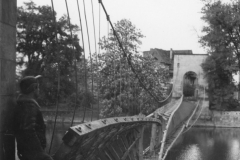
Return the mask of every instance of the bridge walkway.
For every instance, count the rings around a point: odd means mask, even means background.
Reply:
[[[189,123],[193,118],[193,117],[197,112],[200,113],[201,107],[200,102],[199,100],[196,104],[192,103],[192,104],[190,103],[186,104],[186,102],[183,102],[182,106],[183,105],[185,109],[189,109],[187,108],[192,107],[191,109],[192,113],[185,118],[182,122],[177,125],[175,130],[171,133],[169,135],[166,140],[166,142],[165,146],[163,150],[163,154],[162,159],[164,160],[166,157],[168,152],[172,147],[175,142],[180,135],[184,133],[189,129],[190,129]]]
[[[178,105],[179,101],[179,99],[172,99],[169,103],[164,106],[163,107],[156,110],[155,113],[162,117],[162,118],[167,120],[170,116],[171,114]]]
[[[150,145],[144,152],[144,159],[147,160],[152,160],[159,159],[164,160],[166,157],[169,150],[170,150],[174,143],[180,135],[188,129],[187,127],[194,114],[200,110],[199,107],[200,102],[198,101],[199,102],[182,101],[182,97],[181,99],[171,101],[169,104],[157,110],[156,113],[162,116],[163,120],[162,121],[162,125],[165,130],[163,130],[162,138],[159,144],[156,141],[151,150],[151,143]],[[158,134],[162,134],[158,132],[157,130]]]

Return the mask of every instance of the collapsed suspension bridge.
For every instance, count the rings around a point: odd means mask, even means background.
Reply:
[[[174,82],[171,93],[169,95],[165,100],[160,101],[154,93],[148,90],[141,78],[132,64],[130,55],[128,55],[122,44],[121,40],[119,39],[118,34],[114,29],[106,10],[101,0],[99,0],[99,6],[101,5],[106,15],[108,21],[117,40],[119,46],[122,52],[121,56],[125,58],[129,67],[134,74],[140,85],[156,102],[155,111],[147,116],[141,115],[122,117],[112,117],[84,123],[74,126],[73,125],[75,115],[75,111],[72,119],[71,126],[65,135],[64,135],[62,144],[54,155],[55,160],[113,160],[132,160],[137,159],[141,160],[146,159],[152,160],[155,159],[162,160],[166,158],[167,154],[174,143],[179,136],[191,128],[190,124],[194,124],[198,117],[201,113],[202,105],[204,101],[205,93],[204,89],[204,96],[201,96],[195,101],[184,100],[182,89],[177,86],[177,81],[182,75],[178,74],[180,68],[176,67],[176,73],[173,77]],[[56,114],[54,128],[56,123],[58,108],[60,81],[58,76],[58,95],[56,109]],[[146,137],[145,130],[151,128],[151,134],[150,141],[146,143],[145,140]],[[78,76],[75,68],[76,87],[76,99],[78,94],[77,86]],[[68,21],[71,37],[73,36],[70,25],[70,18],[68,12]],[[89,51],[90,57],[90,62],[92,62],[91,49],[88,36]],[[52,1],[52,5],[54,20],[56,22],[55,17],[53,1]],[[83,35],[82,36],[82,42],[83,52],[85,47]],[[79,11],[79,17],[81,29],[82,29],[81,15]],[[77,99],[74,100],[75,110],[77,106]],[[97,52],[96,43],[96,37],[95,40],[95,52]],[[92,79],[91,89],[93,89],[93,76]],[[67,13],[68,9],[67,0],[65,0],[66,3]],[[180,94],[173,95],[174,92],[180,92]],[[56,34],[56,42],[59,40]],[[195,89],[201,91],[200,87]],[[179,67],[179,62],[175,64]],[[84,83],[87,83],[86,78]],[[86,20],[86,26],[88,25]],[[52,136],[54,136],[54,130]],[[76,60],[75,63],[76,68]]]
[[[139,115],[128,117],[118,117],[102,119],[90,122],[82,123],[82,124],[70,127],[68,131],[63,138],[63,142],[57,152],[55,153],[54,158],[60,160],[69,160],[73,159],[84,160],[88,159],[91,160],[132,160],[137,159],[141,160],[146,159],[155,159],[164,160],[166,157],[168,152],[178,137],[189,129],[189,125],[191,120],[196,121],[196,115],[200,115],[201,111],[202,103],[201,97],[198,101],[184,101],[183,95],[173,98],[172,97],[172,92],[177,89],[173,86],[170,94],[164,101],[159,101],[154,94],[149,91],[139,77],[131,63],[131,59],[126,53],[112,24],[105,8],[101,0],[98,1],[102,5],[108,21],[123,53],[123,57],[127,59],[129,66],[141,85],[153,98],[157,103],[159,108],[148,116]],[[150,126],[151,130],[151,136],[149,144],[144,145],[144,137],[145,129]],[[173,79],[178,80],[178,67],[177,69],[177,73]]]
[[[59,160],[67,160],[76,159],[83,160],[87,159],[92,160],[123,160],[121,159],[133,160],[137,159],[140,160],[147,159],[152,160],[156,159],[162,160],[166,158],[168,152],[173,145],[177,138],[191,127],[189,125],[191,120],[195,121],[193,117],[199,117],[193,114],[199,115],[201,110],[201,106],[202,101],[195,102],[183,101],[183,96],[178,99],[173,99],[167,104],[158,109],[153,113],[148,116],[141,116],[143,115],[128,117],[118,117],[103,119],[85,123],[71,127],[70,128],[63,138],[63,142],[54,157]],[[151,125],[151,139],[148,147],[144,148],[144,130]]]

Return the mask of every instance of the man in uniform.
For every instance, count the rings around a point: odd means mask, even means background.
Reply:
[[[38,79],[42,76],[27,76],[22,79],[19,84],[20,90],[20,94],[17,99],[17,105],[14,114],[14,126],[17,143],[18,156],[20,160],[53,160],[51,156],[50,156],[45,152],[46,144],[46,137],[45,132],[46,128],[41,111],[40,112],[40,107],[36,100],[39,94],[39,84]]]

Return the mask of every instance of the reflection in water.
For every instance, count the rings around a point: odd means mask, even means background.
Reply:
[[[166,159],[169,160],[239,160],[240,158],[240,129],[238,128],[192,128],[191,130],[181,136],[174,146],[170,151]]]
[[[227,154],[228,159],[234,159],[238,160],[239,157],[240,159],[239,154],[240,151],[239,146],[239,138],[238,140],[236,139],[231,139],[233,140],[229,141],[228,146],[230,148]]]
[[[181,154],[179,158],[176,159],[181,160],[202,160],[200,150],[198,145],[190,145],[185,148],[187,149],[184,149],[183,154]]]

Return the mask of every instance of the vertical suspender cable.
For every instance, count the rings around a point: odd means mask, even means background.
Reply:
[[[97,55],[97,50],[96,41],[96,37],[95,28],[95,24],[94,13],[93,4],[92,0],[91,0],[92,10],[93,23],[94,31],[94,36],[95,48],[95,52]],[[92,111],[91,120],[92,122],[93,114],[93,108],[92,106]],[[97,95],[98,93],[98,78],[97,80]],[[97,63],[97,62],[96,61],[96,63]],[[94,94],[93,93],[93,95],[94,95]]]
[[[81,18],[80,9],[78,0],[76,0],[77,2],[78,11],[80,24],[81,28],[81,30],[82,42],[83,46],[84,50],[83,48],[84,54],[84,67],[85,81],[85,93],[87,93],[88,89],[87,78],[86,63],[86,61],[85,48],[83,34],[83,30]],[[84,113],[82,122],[84,122],[85,117],[86,113],[86,107],[84,104]]]
[[[99,89],[100,85],[99,87],[100,83],[100,77],[97,77],[98,81],[98,86],[97,90],[98,94],[97,93],[98,98],[97,96],[98,106],[98,120],[99,118],[100,111],[99,100]],[[100,28],[101,30],[100,26],[101,14],[100,10],[101,8],[100,3],[99,5],[99,43],[100,41]],[[99,64],[98,54],[99,56],[100,54],[100,45],[99,45],[97,57],[97,64]]]
[[[92,57],[90,43],[89,35],[88,26],[86,14],[85,0],[83,0],[84,12],[86,25],[88,40],[89,51],[90,57],[90,64],[91,72],[91,76],[92,84],[91,82],[92,86],[92,95],[93,93],[93,76],[92,61]],[[92,110],[92,103],[90,103],[91,107]]]
[[[107,33],[109,39],[109,23],[107,21]]]
[[[118,55],[115,55],[115,52],[114,55],[114,112],[117,106],[117,81],[118,83],[117,78],[117,70],[116,72],[117,66],[117,65],[116,61],[117,63],[116,59],[118,59]],[[116,116],[115,114],[114,116]],[[116,112],[115,113],[116,115]]]
[[[115,107],[116,103],[116,90],[115,86],[116,82],[116,78],[115,74],[116,68],[115,70],[116,67],[115,54],[113,51],[113,93],[114,97],[113,104],[114,114],[114,118],[116,115]]]
[[[122,105],[121,102],[122,104],[121,99],[122,90],[121,92],[122,84],[122,64],[121,59],[122,61],[121,57],[121,53],[119,56],[120,62],[120,88],[119,86],[120,90],[119,94],[120,92],[120,98],[119,96],[120,105],[119,103],[120,107],[120,109]]]
[[[86,25],[88,40],[89,51],[90,57],[90,65],[91,71],[92,77],[91,75],[92,81],[92,93],[93,91],[93,77],[92,70],[93,72],[92,67],[92,59],[91,48],[89,36],[88,26],[86,14],[85,0],[83,0],[84,12]]]
[[[111,85],[112,87],[111,82],[111,68],[110,66],[108,73],[109,71],[108,75],[107,79],[108,78],[107,86],[108,84],[107,88],[110,88],[109,91],[111,94]],[[107,21],[107,40],[108,38],[107,44],[109,41],[109,24]],[[107,50],[108,55],[110,51],[108,47]],[[108,64],[111,65],[111,64],[112,63]]]
[[[112,67],[110,67],[109,72],[109,77],[110,89],[110,93],[112,88],[113,88],[113,93],[114,91],[114,84],[112,84],[112,82],[114,79],[114,66],[113,69],[113,73],[111,69],[113,68]],[[110,31],[109,26],[109,22],[108,22],[110,18],[109,14],[108,16],[107,14],[107,32],[108,40],[109,42]],[[115,117],[115,103],[113,100],[113,113]],[[113,65],[115,65],[114,62],[114,58],[115,58],[113,54]],[[110,53],[110,49],[108,47],[108,53]],[[113,79],[112,76],[112,72],[113,74]],[[112,96],[111,99],[112,101]],[[112,64],[111,62],[110,64]],[[109,55],[110,57],[110,54]],[[114,93],[113,94],[114,96]]]
[[[81,30],[82,43],[83,47],[84,57],[84,67],[85,81],[85,90],[87,93],[87,86],[88,88],[87,84],[87,80],[86,65],[85,52],[85,48],[83,34],[83,29],[82,24],[80,11],[79,4],[78,0],[76,0],[77,2],[78,11],[80,24]]]
[[[59,60],[58,63],[58,81],[57,94],[56,109],[54,125],[51,139],[49,150],[49,154],[50,154],[52,146],[53,139],[55,131],[56,123],[57,118],[58,114],[59,98],[60,86],[60,73]],[[54,7],[53,0],[51,0],[52,10],[53,17],[54,23],[55,29],[54,27],[55,33],[55,37],[56,41],[55,46],[56,46],[58,42],[57,33],[57,27],[55,13]],[[55,49],[57,48],[55,47],[54,47]]]
[[[95,27],[95,23],[94,14],[93,4],[92,0],[91,0],[92,10],[93,21],[94,33],[95,47],[95,52],[97,52],[96,39]]]
[[[67,11],[68,19],[68,23],[70,31],[71,37],[70,36],[71,40],[72,46],[74,54],[74,59],[75,57],[74,61],[75,73],[75,84],[76,82],[75,89],[76,94],[75,99],[75,106],[72,119],[71,124],[72,127],[74,119],[77,106],[78,90],[78,86],[77,73],[77,69],[76,58],[76,54],[74,50],[73,42],[72,39],[73,41],[72,37],[73,38],[71,25],[70,20],[69,12],[68,7],[67,0],[65,0],[66,7]]]

